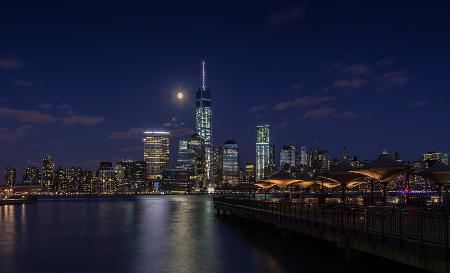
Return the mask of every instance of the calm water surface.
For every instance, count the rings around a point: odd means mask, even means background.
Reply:
[[[345,262],[343,253],[330,245],[320,244],[316,241],[283,233],[275,229],[218,217],[214,213],[211,199],[207,196],[156,196],[109,200],[102,199],[82,200],[67,200],[39,201],[36,205],[8,206],[0,207],[0,272],[10,273],[71,272],[144,272],[183,272],[192,273],[209,272],[213,273],[226,272],[272,272],[279,273],[302,272],[399,272],[396,266],[383,260],[365,257],[351,262]]]

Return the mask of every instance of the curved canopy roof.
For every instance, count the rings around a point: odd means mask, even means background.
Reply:
[[[280,172],[273,176],[258,182],[254,184],[265,189],[275,186],[281,188],[285,188],[293,185],[297,186],[301,188],[306,188],[311,186],[317,183],[317,179],[314,178],[305,173],[300,174],[295,177],[290,174],[286,172]]]
[[[419,172],[419,175],[426,177],[431,179],[437,183],[443,183],[449,181],[450,181],[450,167],[447,165],[443,163],[440,162],[435,164],[431,167],[421,172]]]
[[[326,179],[335,183],[343,184],[347,184],[356,180],[357,179],[362,177],[363,175],[359,173],[351,172],[351,171],[355,170],[351,165],[349,162],[342,162],[334,166],[327,171],[320,174],[319,175],[320,178],[322,178]]]
[[[395,160],[388,154],[383,153],[379,155],[377,159],[369,163],[367,168],[353,170],[350,172],[361,174],[372,178],[380,182],[384,182],[407,172],[408,168],[401,163]]]

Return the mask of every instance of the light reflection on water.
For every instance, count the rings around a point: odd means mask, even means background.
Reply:
[[[323,250],[316,250],[305,242],[283,238],[280,232],[274,229],[259,229],[240,221],[232,221],[215,216],[210,196],[156,196],[109,200],[102,199],[61,201],[40,201],[34,205],[0,207],[0,271],[9,273],[72,272],[134,272],[138,273],[155,272],[194,273],[249,272],[300,273],[319,272],[349,272],[349,268],[339,264],[341,260],[338,252],[327,249],[327,262],[323,263]]]

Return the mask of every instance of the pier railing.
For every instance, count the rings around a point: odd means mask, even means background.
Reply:
[[[380,207],[341,205],[322,205],[292,202],[278,202],[247,199],[220,197],[214,197],[214,203],[216,208],[237,210],[246,213],[249,217],[256,216],[270,219],[272,221],[279,221],[280,224],[287,223],[305,223],[320,224],[332,227],[337,227],[349,230],[378,234],[384,236],[416,241],[425,244],[431,244],[438,245],[449,248],[450,240],[450,218],[449,214],[423,211],[419,212],[408,212],[398,208],[390,207]]]

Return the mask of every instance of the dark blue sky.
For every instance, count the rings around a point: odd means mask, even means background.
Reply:
[[[448,1],[192,1],[67,1],[63,4],[58,1],[9,1],[2,3],[0,21],[0,169],[9,164],[23,169],[28,161],[40,163],[43,154],[49,152],[57,158],[57,165],[80,165],[92,168],[101,160],[139,159],[143,156],[140,129],[157,129],[176,130],[176,135],[183,135],[194,127],[193,95],[200,85],[201,59],[207,59],[207,82],[212,92],[214,108],[213,125],[215,145],[232,138],[241,146],[241,162],[254,160],[255,125],[270,123],[276,148],[289,143],[311,146],[315,139],[334,156],[344,145],[353,154],[363,159],[372,159],[383,149],[393,152],[398,151],[404,159],[417,159],[422,152],[430,150],[449,151],[450,29],[450,5]],[[182,103],[175,100],[176,89],[184,89],[188,100]],[[175,136],[171,145],[176,149],[179,142]]]

